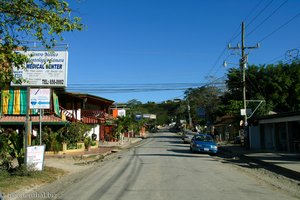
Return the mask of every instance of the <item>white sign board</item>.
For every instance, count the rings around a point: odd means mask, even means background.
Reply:
[[[66,51],[16,51],[16,53],[27,55],[29,59],[29,62],[25,64],[25,69],[18,69],[15,67],[13,67],[13,71],[14,75],[17,79],[21,78],[26,80],[21,84],[16,84],[12,83],[11,85],[16,86],[28,86],[51,87],[67,87],[67,80],[68,58],[68,52]]]
[[[240,109],[241,116],[250,115],[252,113],[252,109],[245,109],[247,110],[243,109]]]
[[[126,115],[126,110],[122,109],[118,110],[118,116],[123,117],[127,116]]]
[[[154,114],[150,114],[150,119],[156,119],[156,115]]]
[[[31,87],[30,92],[30,109],[50,109],[50,89],[32,89]]]
[[[37,170],[42,171],[43,169],[44,163],[44,159],[45,145],[41,145],[43,146],[28,146],[27,149],[27,156],[26,163],[27,161],[27,166],[32,167],[33,170]]]

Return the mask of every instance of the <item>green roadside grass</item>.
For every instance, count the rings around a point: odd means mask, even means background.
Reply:
[[[60,169],[55,168],[51,167],[45,167],[43,171],[36,171],[24,173],[20,172],[13,173],[9,173],[6,171],[0,170],[0,192],[6,194],[11,193],[20,189],[33,187],[34,186],[52,182],[56,180],[60,177],[67,173],[66,172]]]

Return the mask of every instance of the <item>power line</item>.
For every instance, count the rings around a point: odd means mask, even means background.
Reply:
[[[270,64],[275,63],[276,60],[278,62],[283,60],[285,59],[281,59],[279,58],[283,58],[287,55],[286,54],[285,52],[283,55],[277,56],[274,58],[264,63],[266,64]],[[286,51],[286,52],[290,50],[297,49],[299,49],[300,47],[300,46],[296,46],[298,47],[292,48],[290,49]]]
[[[97,93],[126,93],[147,92],[172,91],[183,91],[192,88],[197,88],[210,85],[213,84],[216,86],[224,85],[223,77],[216,79],[209,83],[165,83],[137,84],[90,84],[92,83],[86,84],[69,84],[67,88],[70,91],[83,92],[88,93],[86,92]]]
[[[257,15],[249,22],[247,26],[250,26],[256,19],[258,17],[271,5],[274,0],[271,0]]]
[[[248,14],[244,19],[245,22],[249,16],[250,18],[250,15],[256,11],[256,10],[260,5],[263,1],[259,1],[259,2]]]
[[[219,55],[213,65],[209,71],[206,76],[209,76],[216,67],[222,57],[225,53],[227,49],[227,47],[224,47],[224,48]],[[240,30],[240,26],[239,25],[231,38],[226,44],[228,44],[232,42],[239,36],[241,32]],[[260,1],[259,3],[254,6],[244,19],[245,22],[247,18],[250,17],[251,14],[257,10],[257,9],[263,1]],[[214,71],[213,75],[215,75],[217,73],[218,69]],[[253,22],[257,17],[258,16],[254,17],[255,18],[250,21]],[[264,9],[259,12],[261,13],[266,9]],[[272,3],[273,0],[272,0],[268,5],[271,3]]]
[[[280,26],[270,33],[268,34],[259,41],[259,43],[260,43],[268,38],[275,33],[281,29],[285,26],[287,25],[298,17],[300,16],[300,13],[297,14],[286,22]]]
[[[251,16],[251,14],[255,12],[256,10],[260,5],[263,1],[259,1],[259,2],[248,14],[244,19],[243,21],[247,21],[247,18]],[[240,30],[240,26],[238,25],[236,32],[235,30],[236,34],[234,34],[234,36],[230,39],[228,43],[232,43],[233,41],[234,40],[239,36],[241,32]]]
[[[270,18],[285,4],[289,1],[287,0],[280,5],[268,16],[258,25],[254,28],[248,33],[248,37],[250,35],[255,31],[261,26]]]

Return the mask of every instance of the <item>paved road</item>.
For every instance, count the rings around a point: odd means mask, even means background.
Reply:
[[[140,145],[125,152],[119,155],[119,159],[113,159],[98,167],[85,178],[69,186],[58,199],[67,200],[75,199],[96,200],[100,199],[107,200],[163,200],[216,199],[229,200],[254,199],[267,200],[298,199],[257,180],[253,177],[245,173],[238,170],[230,164],[223,163],[213,157],[203,154],[193,154],[189,152],[189,146],[182,143],[180,138],[172,133],[166,132],[161,132],[155,134]]]

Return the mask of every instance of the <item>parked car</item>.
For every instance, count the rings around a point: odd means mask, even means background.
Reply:
[[[197,133],[190,130],[186,130],[182,135],[183,144],[184,143],[190,143],[194,135],[198,134]]]
[[[207,134],[196,134],[191,140],[190,147],[190,151],[195,152],[203,152],[211,154],[217,154],[218,150],[218,146],[216,142],[213,140],[212,136],[211,136]]]

